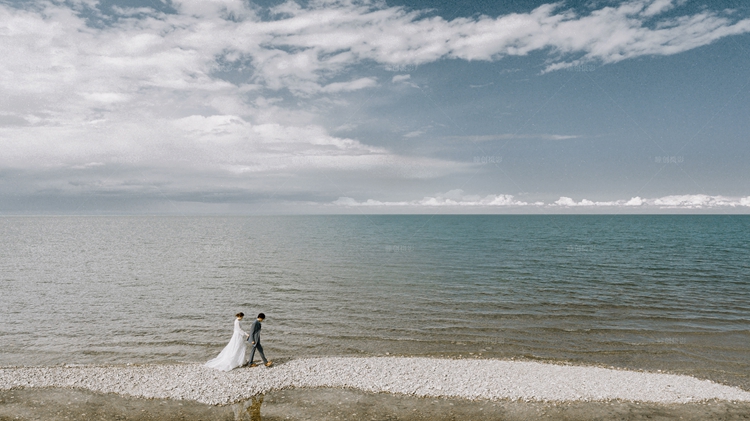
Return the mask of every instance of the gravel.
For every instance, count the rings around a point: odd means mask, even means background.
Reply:
[[[135,397],[191,400],[212,405],[235,403],[275,389],[322,387],[351,388],[369,392],[383,392],[424,397],[447,397],[473,399],[574,402],[615,400],[660,403],[682,403],[712,400],[750,402],[750,392],[741,389],[682,375],[641,372],[591,367],[557,365],[545,363],[498,360],[460,360],[407,357],[372,357],[364,358],[327,357],[294,360],[273,367],[239,368],[225,373],[198,364],[26,367],[0,368],[0,390],[19,388],[46,387],[80,388],[103,393],[114,393]]]

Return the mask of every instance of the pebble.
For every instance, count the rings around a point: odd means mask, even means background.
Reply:
[[[730,401],[750,401],[750,391],[688,376],[531,362],[483,359],[459,360],[413,357],[324,357],[293,360],[273,367],[238,368],[229,372],[216,371],[199,364],[175,364],[153,365],[24,367],[0,368],[0,390],[36,387],[66,387],[145,398],[190,400],[213,405],[228,404],[246,400],[252,396],[278,389],[324,387],[359,389],[366,392],[384,392],[424,397],[444,397],[473,399],[535,401],[545,402],[602,401],[616,400],[659,403],[682,403],[713,400]]]

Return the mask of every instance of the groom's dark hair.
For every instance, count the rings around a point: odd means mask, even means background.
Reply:
[[[265,319],[266,317],[264,313],[259,313],[257,317],[259,319]]]

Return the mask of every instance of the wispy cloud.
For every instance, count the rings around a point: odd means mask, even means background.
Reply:
[[[385,65],[424,64],[447,58],[470,60],[496,60],[508,55],[523,55],[542,49],[553,52],[548,71],[591,60],[610,63],[645,55],[670,55],[705,45],[725,36],[750,32],[750,19],[734,19],[731,15],[708,11],[659,20],[658,15],[677,5],[672,1],[628,1],[616,7],[605,7],[582,16],[564,8],[562,3],[543,5],[530,12],[491,17],[459,18],[450,21],[418,11],[363,2],[313,2],[306,8],[290,1],[272,10],[275,20],[264,21],[240,2],[184,0],[173,2],[179,14],[148,13],[138,10],[116,8],[120,15],[114,24],[100,28],[90,28],[76,10],[55,3],[35,2],[35,7],[23,10],[0,5],[0,20],[5,28],[3,45],[3,89],[11,95],[63,100],[52,116],[73,105],[84,111],[106,104],[141,102],[145,89],[191,90],[216,98],[238,89],[216,73],[226,67],[247,69],[246,84],[273,90],[287,89],[296,94],[334,93],[376,87],[375,78],[367,76],[344,82],[325,83],[351,67],[368,60]]]
[[[444,137],[444,139],[464,142],[468,141],[477,142],[484,142],[508,140],[566,140],[579,138],[579,135],[561,134],[539,133],[535,134],[531,133],[503,133],[505,134],[485,135],[478,135],[448,136]]]
[[[393,76],[392,81],[392,83],[398,83],[407,81],[410,79],[410,75],[408,74],[399,74],[401,75],[397,75]]]
[[[402,136],[405,138],[409,138],[418,137],[424,134],[426,132],[419,130],[415,130],[417,131],[412,131],[407,133]]]

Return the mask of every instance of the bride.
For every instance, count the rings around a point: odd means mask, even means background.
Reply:
[[[224,349],[220,353],[217,357],[205,363],[205,366],[224,371],[229,371],[244,364],[246,351],[246,340],[250,335],[242,329],[240,323],[245,314],[241,312],[236,314],[236,319],[234,323],[234,331],[231,339]]]

